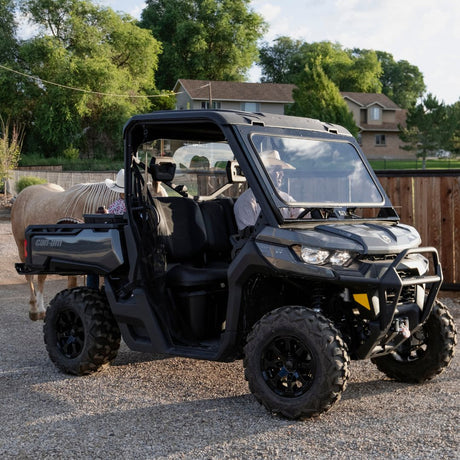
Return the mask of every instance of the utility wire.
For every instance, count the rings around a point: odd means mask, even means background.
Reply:
[[[80,92],[84,93],[97,95],[118,97],[131,98],[149,98],[168,97],[174,95],[181,94],[172,92],[153,95],[131,95],[123,94],[107,93],[88,90],[84,89],[61,84],[45,80],[36,76],[28,75],[22,72],[12,69],[0,64],[0,68],[13,73],[26,77],[26,78],[38,81],[40,83],[44,83],[50,85],[56,86],[62,88]]]

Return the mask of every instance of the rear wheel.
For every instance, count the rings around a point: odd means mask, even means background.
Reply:
[[[245,377],[248,381],[250,389],[258,401],[271,411],[292,419],[304,418],[316,416],[330,409],[335,402],[339,400],[349,377],[349,359],[346,345],[343,341],[339,332],[330,321],[320,314],[304,307],[292,306],[277,309],[267,314],[257,322],[248,337],[244,352]]]
[[[437,300],[432,311],[426,322],[407,340],[400,345],[397,350],[384,356],[371,359],[379,370],[389,377],[403,382],[418,383],[428,380],[440,373],[449,365],[454,353],[454,349],[457,342],[455,323],[446,306]]]
[[[120,332],[115,320],[108,306],[106,298],[101,292],[87,288],[78,287],[74,289],[67,289],[57,294],[51,302],[46,314],[44,326],[44,338],[47,350],[51,360],[61,370],[67,373],[78,375],[88,374],[97,371],[115,359],[120,345]]]

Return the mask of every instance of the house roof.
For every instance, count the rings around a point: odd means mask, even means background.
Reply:
[[[361,107],[364,108],[377,104],[386,109],[398,110],[401,108],[385,95],[380,93],[370,93],[348,92],[340,92],[344,98],[354,102]]]
[[[254,83],[227,81],[219,81],[199,80],[179,79],[176,83],[174,90],[176,92],[180,91],[180,86],[184,89],[193,100],[209,100],[209,84],[211,84],[212,99],[222,101],[270,102],[281,103],[293,103],[292,90],[297,87],[292,84],[258,83]]]

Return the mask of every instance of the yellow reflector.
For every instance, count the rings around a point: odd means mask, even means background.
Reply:
[[[353,294],[353,297],[355,301],[356,302],[365,308],[369,310],[371,310],[367,294]]]

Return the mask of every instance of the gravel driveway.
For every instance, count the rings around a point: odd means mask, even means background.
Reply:
[[[72,377],[60,373],[49,360],[44,347],[41,322],[33,323],[28,318],[28,291],[21,278],[11,269],[17,259],[8,222],[0,222],[0,254],[3,274],[0,281],[0,308],[3,317],[0,327],[0,459],[33,458],[191,459],[256,458],[303,459],[307,458],[348,459],[390,458],[399,459],[460,459],[459,433],[460,381],[458,355],[447,370],[432,381],[422,385],[408,385],[389,380],[369,362],[352,362],[350,381],[341,401],[326,415],[303,422],[294,422],[272,416],[251,397],[244,378],[241,361],[224,364],[132,352],[123,344],[113,365],[100,373],[85,377]],[[55,278],[46,284],[46,300],[65,287],[65,281]],[[445,299],[459,324],[460,292]]]

